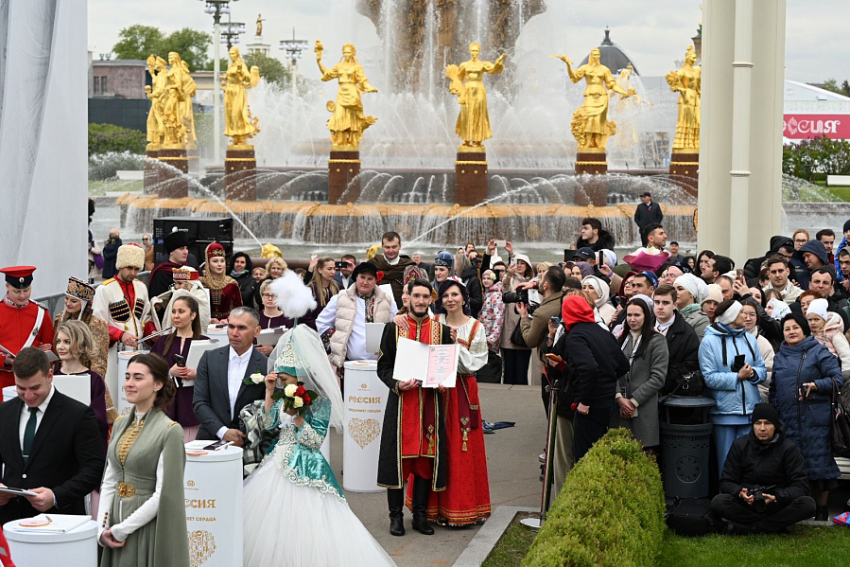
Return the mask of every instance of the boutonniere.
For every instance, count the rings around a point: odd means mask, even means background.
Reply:
[[[265,374],[262,373],[261,369],[257,368],[253,373],[243,379],[243,383],[247,385],[255,385],[263,383],[265,379]]]
[[[377,282],[381,282],[384,278],[385,274],[383,271],[377,271],[376,280]]]

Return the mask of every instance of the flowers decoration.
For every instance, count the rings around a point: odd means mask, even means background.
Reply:
[[[385,273],[384,272],[379,270],[376,275],[376,280],[377,282],[381,282],[384,278],[385,277]]]
[[[263,383],[265,379],[265,375],[258,367],[253,373],[243,379],[243,383],[246,385],[255,385]]]
[[[316,392],[305,388],[302,381],[295,384],[289,384],[284,387],[283,391],[275,394],[280,394],[279,398],[283,398],[283,411],[287,411],[297,410],[298,414],[303,417],[304,410],[312,404],[313,400],[318,397]]]

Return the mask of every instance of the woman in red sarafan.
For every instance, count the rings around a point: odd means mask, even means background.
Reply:
[[[226,274],[226,260],[224,247],[216,241],[207,246],[205,253],[206,257],[205,275],[199,279],[203,285],[210,290],[210,302],[211,316],[210,323],[226,323],[230,312],[233,308],[243,306],[241,293],[238,282]]]
[[[459,349],[458,371],[456,387],[448,390],[445,395],[445,419],[447,439],[447,482],[445,491],[432,492],[427,511],[428,519],[452,526],[470,525],[487,518],[491,515],[488,472],[477,383],[474,373],[487,364],[488,352],[485,329],[481,322],[471,317],[469,295],[463,283],[447,279],[440,287],[438,293],[442,301],[437,320],[456,330]],[[412,507],[411,482],[408,487],[407,506]]]

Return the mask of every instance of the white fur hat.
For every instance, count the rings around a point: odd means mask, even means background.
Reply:
[[[140,270],[144,268],[145,258],[145,250],[136,244],[133,243],[120,246],[117,253],[116,268],[119,269],[126,267],[135,267],[140,269]]]
[[[826,299],[820,298],[816,298],[810,302],[806,315],[813,314],[820,316],[825,321],[829,319],[828,307],[828,303]]]

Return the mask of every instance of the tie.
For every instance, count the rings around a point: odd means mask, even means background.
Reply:
[[[36,432],[38,407],[34,408],[29,408],[30,416],[27,422],[25,429],[23,441],[23,456],[24,464],[27,465],[30,453]]]

